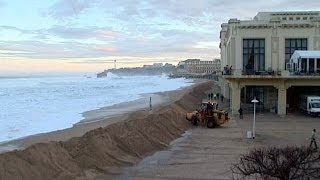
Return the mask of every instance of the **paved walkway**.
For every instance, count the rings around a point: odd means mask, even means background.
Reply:
[[[138,164],[133,167],[127,168],[118,174],[110,176],[104,176],[97,179],[190,179],[232,179],[232,175],[230,168],[233,163],[237,162],[240,155],[246,153],[250,149],[254,147],[268,146],[309,145],[309,138],[314,127],[320,132],[320,117],[316,118],[297,113],[282,117],[269,113],[258,113],[256,120],[256,139],[246,139],[246,131],[252,129],[252,124],[253,116],[248,114],[244,114],[244,119],[240,120],[236,115],[224,126],[219,128],[211,129],[201,126],[194,127],[180,138],[173,142],[167,150],[157,152],[153,155],[146,158]]]
[[[299,146],[304,145],[309,145],[309,139],[311,135],[312,129],[316,128],[318,132],[318,139],[320,136],[320,117],[313,117],[303,114],[299,112],[295,112],[283,117],[274,114],[268,113],[258,113],[256,119],[256,139],[253,141],[252,146],[280,146],[295,145]],[[251,113],[250,115],[246,114],[242,120],[236,119],[237,123],[242,130],[244,132],[252,129],[253,116]]]
[[[247,152],[247,142],[242,137],[241,130],[234,120],[231,120],[226,126],[218,128],[211,129],[201,126],[196,127],[185,133],[183,137],[175,140],[167,150],[158,152],[153,155],[146,158],[135,166],[124,170],[120,175],[100,177],[103,179],[109,178],[120,179],[232,179],[232,174],[230,168],[231,164],[237,161],[240,154]]]
[[[299,113],[290,114],[285,117],[281,117],[275,114],[269,113],[258,113],[256,117],[256,139],[247,139],[246,132],[252,130],[253,114],[245,114],[243,120],[234,115],[228,123],[219,128],[209,129],[203,126],[198,126],[193,128],[184,134],[184,136],[171,143],[170,147],[164,151],[160,151],[146,158],[136,165],[125,169],[113,175],[103,176],[96,179],[143,179],[147,180],[152,179],[232,179],[232,173],[230,169],[233,163],[238,163],[240,155],[246,153],[252,148],[256,147],[279,146],[295,145],[299,146],[304,145],[309,145],[309,139],[312,129],[315,127],[320,135],[320,117],[315,118]],[[219,106],[225,110],[228,104],[219,102]]]

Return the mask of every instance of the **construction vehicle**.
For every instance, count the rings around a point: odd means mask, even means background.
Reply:
[[[219,126],[225,123],[229,120],[228,114],[226,111],[218,109],[218,105],[216,102],[204,101],[203,101],[200,106],[198,110],[191,112],[193,113],[187,113],[186,115],[186,119],[192,123],[194,125],[198,125],[196,124],[200,123],[207,126],[209,128],[213,128],[217,126]]]

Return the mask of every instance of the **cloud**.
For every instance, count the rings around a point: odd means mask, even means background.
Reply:
[[[20,57],[37,58],[45,58],[49,59],[58,58],[92,58],[114,56],[133,56],[131,57],[140,56],[154,57],[161,56],[169,56],[173,54],[178,57],[187,56],[188,53],[198,57],[200,52],[205,57],[209,58],[213,48],[209,46],[207,47],[203,46],[196,49],[193,47],[199,45],[198,41],[209,43],[208,39],[214,39],[211,35],[202,33],[182,31],[175,30],[175,31],[168,30],[154,37],[148,35],[143,37],[137,36],[128,37],[124,36],[111,43],[104,43],[100,44],[90,43],[84,43],[80,41],[74,41],[74,40],[59,42],[42,41],[38,40],[22,41],[0,41],[0,49],[11,51],[11,55],[13,54]],[[117,33],[111,31],[98,31],[103,38],[117,37]],[[84,38],[81,33],[72,35],[69,32],[60,34],[61,37],[65,37],[66,41],[69,38],[75,38],[79,37]],[[91,36],[86,36],[84,37],[88,38]],[[19,51],[19,54],[14,52]],[[49,30],[46,32],[53,32]],[[56,33],[53,34],[58,34],[62,32]]]
[[[75,17],[82,13],[92,5],[95,4],[96,0],[89,0],[91,1],[83,0],[61,0],[51,6],[44,11],[47,12],[43,14],[50,16],[51,16],[57,19],[62,20],[65,18]]]
[[[0,49],[8,52],[12,55],[19,57],[29,58],[44,59],[51,59],[74,58],[84,58],[101,57],[105,56],[112,55],[111,51],[105,52],[107,51],[97,48],[95,45],[75,42],[70,42],[50,43],[39,41],[0,41]],[[117,51],[114,49],[113,47],[113,51]],[[112,49],[112,47],[109,48]]]
[[[11,41],[0,41],[0,47],[19,57],[40,58],[104,58],[113,56],[142,57],[169,57],[180,58],[184,57],[210,59],[220,56],[219,51],[219,33],[221,23],[227,22],[230,18],[247,19],[252,18],[260,11],[299,10],[312,10],[316,7],[320,7],[320,1],[305,0],[303,4],[297,0],[274,0],[270,1],[258,0],[239,1],[229,0],[185,0],[181,1],[167,0],[120,0],[116,1],[104,0],[59,0],[58,2],[44,9],[47,18],[55,20],[52,26],[46,28],[42,27],[36,28],[32,30],[11,26],[0,26],[0,30],[17,31],[31,38],[24,40],[15,39]]]
[[[47,29],[43,29],[27,30],[19,28],[12,26],[0,26],[0,31],[4,30],[9,31],[15,31],[25,35],[31,35],[36,39],[40,40],[41,39],[45,39],[43,40],[49,39],[50,35],[52,37],[58,37],[64,39],[72,39],[76,40],[91,39],[97,39],[102,41],[105,40],[109,40],[117,38],[123,36],[120,32],[116,32],[111,30],[107,27],[98,27],[94,26],[84,27],[72,27],[60,26],[56,25],[52,27]]]
[[[112,39],[120,36],[120,33],[112,31],[107,28],[101,28],[92,26],[90,27],[75,28],[75,27],[55,26],[49,29],[46,29],[40,30],[46,34],[53,35],[63,38],[68,39],[84,39],[97,38],[97,39],[101,38]]]
[[[26,30],[12,26],[7,26],[3,25],[1,26],[0,27],[0,31],[4,30],[8,30],[15,31],[22,33],[32,33],[32,31],[28,30]]]

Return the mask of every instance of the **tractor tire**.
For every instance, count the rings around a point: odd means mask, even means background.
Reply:
[[[198,123],[197,117],[193,116],[191,121],[192,125],[196,126]]]
[[[214,128],[215,127],[215,123],[213,121],[209,120],[208,120],[207,124],[207,128]]]

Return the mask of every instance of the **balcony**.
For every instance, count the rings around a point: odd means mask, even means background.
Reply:
[[[292,72],[285,70],[275,70],[263,71],[249,70],[251,71],[240,69],[234,69],[227,71],[223,71],[222,74],[223,78],[230,79],[320,79],[320,70],[318,71],[312,72],[308,72],[300,71]]]
[[[289,77],[290,76],[320,76],[320,68],[319,64],[316,64],[316,67],[314,63],[305,63],[303,62],[299,64],[297,63],[287,63],[287,68]]]
[[[310,72],[302,71],[296,71],[294,72],[289,72],[289,75],[292,76],[320,76],[320,71],[315,71],[317,72],[311,71],[312,72],[308,71]]]
[[[263,71],[260,70],[260,71],[249,69],[251,70],[235,69],[230,69],[232,70],[225,69],[222,73],[223,76],[226,77],[239,77],[243,78],[254,77],[254,78],[259,77],[264,77],[277,76],[281,76],[281,71],[276,71],[269,69],[271,70]]]
[[[277,76],[275,75],[281,76],[281,71],[276,71],[272,70],[264,71],[248,70],[242,70],[242,73],[240,74],[245,75],[253,75],[268,76]]]

